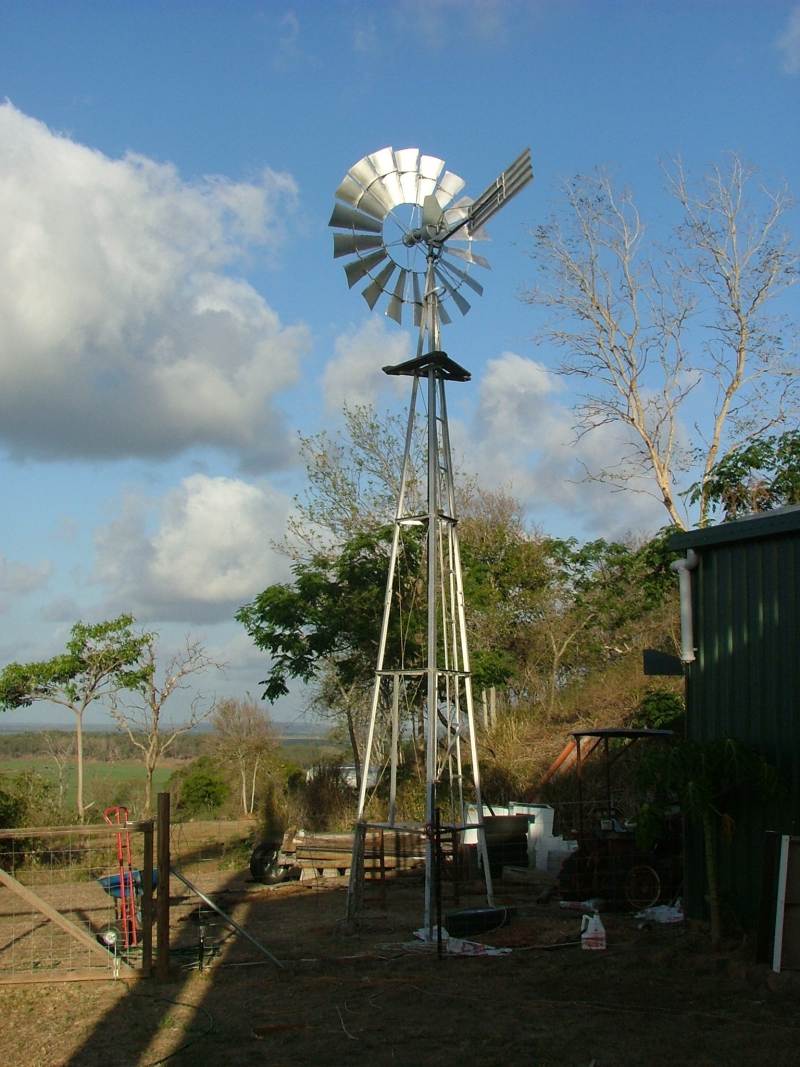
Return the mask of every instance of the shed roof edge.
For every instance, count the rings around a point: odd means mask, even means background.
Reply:
[[[774,535],[800,530],[800,505],[792,505],[775,511],[752,515],[745,518],[705,528],[674,534],[669,541],[669,546],[673,549],[702,548],[708,546],[730,542],[755,540]]]

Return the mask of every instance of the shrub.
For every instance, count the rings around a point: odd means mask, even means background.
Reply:
[[[23,822],[24,814],[24,806],[18,797],[13,795],[4,789],[0,787],[0,827],[6,828],[18,826]]]
[[[631,726],[635,728],[666,729],[679,730],[682,725],[685,714],[685,705],[683,697],[675,691],[659,688],[649,688],[643,697],[631,720]]]
[[[213,758],[208,756],[201,756],[189,765],[173,774],[170,780],[170,788],[176,795],[176,812],[185,818],[202,817],[210,817],[217,814],[230,794],[230,788],[224,772]]]

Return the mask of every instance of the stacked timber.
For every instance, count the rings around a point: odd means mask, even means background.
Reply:
[[[343,833],[313,833],[300,830],[296,833],[293,842],[293,864],[301,869],[301,878],[344,875],[348,873],[351,865],[353,834]],[[425,835],[420,832],[408,832],[384,831],[375,829],[367,832],[365,840],[364,863],[365,871],[373,873],[411,869],[425,862]]]

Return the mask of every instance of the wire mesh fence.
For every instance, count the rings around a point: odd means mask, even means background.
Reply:
[[[171,865],[205,890],[214,891],[218,885],[229,885],[238,872],[243,879],[249,870],[250,856],[257,838],[257,827],[252,819],[227,821],[172,822],[170,826],[170,847]],[[184,887],[179,883],[172,882],[170,891],[173,896],[180,896]]]
[[[149,822],[114,826],[80,826],[0,830],[0,984],[30,981],[52,981],[135,976],[149,971],[151,963],[151,929],[153,874],[153,823]]]

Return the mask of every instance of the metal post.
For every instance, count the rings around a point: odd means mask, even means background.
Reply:
[[[170,872],[171,868],[170,849],[170,794],[166,792],[158,793],[157,802],[158,836],[157,844],[158,860],[157,925],[157,944],[156,973],[158,980],[165,981],[169,979],[170,925]]]
[[[397,828],[397,776],[400,754],[400,690],[411,678],[427,680],[419,715],[419,735],[425,747],[426,796],[425,801],[425,870],[424,925],[431,936],[436,916],[436,844],[434,838],[434,816],[441,801],[439,784],[446,768],[449,772],[456,827],[466,825],[465,771],[461,743],[468,742],[478,826],[478,846],[484,871],[487,902],[492,906],[493,896],[484,829],[474,710],[470,674],[463,582],[457,531],[457,513],[445,394],[445,380],[467,381],[468,374],[438,349],[438,298],[431,260],[423,311],[423,328],[433,349],[406,366],[384,369],[389,373],[409,374],[413,379],[400,491],[398,497],[386,589],[352,856],[347,915],[353,919],[360,909],[363,856],[360,846],[366,833],[366,797],[382,695],[380,687],[391,679],[392,693],[383,727],[392,729],[389,759],[388,827]],[[421,662],[405,664],[402,647],[395,662],[387,662],[390,613],[398,610],[395,571],[400,568],[402,527],[426,525],[426,645]],[[427,379],[427,495],[426,514],[416,505],[409,511],[405,498],[410,469],[412,437],[423,380]]]
[[[357,821],[361,821],[365,809],[368,774],[370,765],[379,698],[381,679],[380,672],[383,668],[386,648],[396,566],[398,556],[401,525],[400,521],[404,507],[411,458],[411,448],[418,380],[415,376],[412,387],[412,393],[406,432],[404,455],[400,486],[396,510],[392,545],[384,597],[383,613],[380,636],[375,679],[367,738],[364,754],[362,779],[359,794],[357,813]]]
[[[400,679],[399,674],[395,672],[392,677],[393,685],[391,731],[390,774],[390,789],[388,813],[388,822],[394,827],[396,816],[396,802],[399,735],[399,693]]]
[[[142,828],[143,838],[142,889],[142,975],[149,978],[152,973],[153,879],[153,864],[154,856],[153,843],[154,825],[150,819]]]
[[[427,718],[426,759],[426,804],[425,815],[427,828],[424,924],[430,936],[433,924],[433,846],[431,831],[436,803],[437,757],[437,712],[438,690],[437,651],[437,614],[436,609],[437,585],[438,465],[438,433],[436,421],[437,399],[437,386],[435,369],[432,365],[428,370],[428,486],[427,575]]]
[[[443,953],[442,918],[442,858],[441,835],[441,813],[438,806],[435,811],[434,835],[435,853],[435,865],[437,933],[437,955],[441,960]]]
[[[582,739],[579,735],[575,737],[576,751],[576,773],[578,793],[578,826],[579,842],[583,842],[584,823],[583,814],[582,764],[581,755],[581,743]]]
[[[469,736],[471,762],[477,813],[477,830],[478,848],[482,861],[488,906],[494,905],[492,878],[486,841],[477,746],[477,736],[474,711],[467,636],[465,603],[459,541],[457,527],[453,526],[451,533],[456,589],[456,607],[461,648],[461,666],[464,672],[464,690]],[[452,454],[450,444],[445,394],[442,389],[443,445],[451,493],[454,502],[454,488],[452,478]]]

